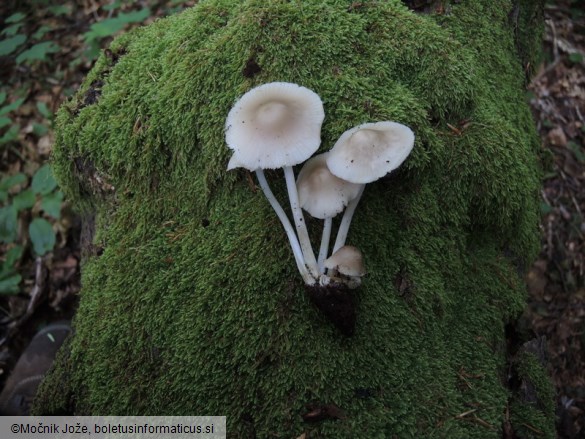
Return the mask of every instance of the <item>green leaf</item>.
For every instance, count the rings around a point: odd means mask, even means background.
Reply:
[[[16,245],[7,251],[6,256],[6,258],[4,262],[4,267],[8,267],[12,268],[16,263],[18,261],[21,259],[24,249],[24,247],[20,245]]]
[[[0,146],[15,140],[19,137],[18,136],[20,130],[20,126],[18,125],[12,125],[8,131],[1,137],[0,138]]]
[[[92,24],[90,28],[90,31],[84,34],[85,39],[86,43],[102,38],[106,37],[111,36],[123,29],[126,23],[123,22],[116,18],[111,18]]]
[[[16,58],[16,62],[20,64],[24,62],[41,61],[46,61],[48,54],[58,52],[60,48],[52,41],[47,41],[45,42],[37,43],[27,50],[23,52]]]
[[[26,36],[22,34],[18,34],[0,41],[0,56],[5,56],[13,52],[27,40]]]
[[[0,280],[0,294],[5,294],[7,295],[12,294],[16,294],[20,291],[18,286],[22,280],[22,276],[19,274],[13,274]]]
[[[20,211],[24,209],[29,209],[33,207],[36,201],[36,197],[32,190],[28,189],[23,191],[18,194],[13,198],[12,203],[16,210]]]
[[[552,212],[553,210],[553,209],[548,203],[541,201],[540,204],[540,211],[543,216]]]
[[[31,184],[32,191],[36,194],[45,195],[53,191],[57,187],[57,183],[53,177],[50,165],[46,164],[39,168],[33,177]]]
[[[12,103],[0,108],[0,116],[3,115],[7,114],[15,110],[20,107],[20,106],[25,100],[25,98],[20,98],[18,99]]]
[[[37,137],[41,137],[45,135],[48,131],[48,129],[45,125],[36,123],[34,123],[33,126],[33,132]]]
[[[48,215],[59,220],[63,198],[63,194],[61,191],[57,191],[43,197],[41,203],[41,209]]]
[[[57,5],[53,6],[49,6],[48,11],[56,16],[68,14],[72,11],[70,6],[62,5]]]
[[[6,190],[6,191],[15,186],[23,183],[26,182],[27,178],[25,174],[21,173],[18,173],[11,176],[5,178],[0,181],[0,190]]]
[[[149,8],[143,8],[143,9],[126,13],[120,13],[117,18],[126,23],[137,23],[141,22],[150,16],[151,12]]]
[[[121,1],[119,0],[117,0],[107,5],[102,6],[102,9],[105,11],[109,11],[117,9],[121,6]]]
[[[84,54],[88,59],[95,60],[98,56],[100,52],[100,47],[96,40],[91,40],[93,41],[88,41],[86,44],[86,49],[84,52]]]
[[[11,243],[15,241],[17,237],[17,211],[12,204],[5,207],[0,208],[0,241],[7,243]]]
[[[45,118],[49,119],[52,117],[52,113],[48,108],[45,102],[37,102],[36,106],[39,111]]]
[[[6,99],[7,95],[7,93],[5,92],[0,92],[0,105],[4,103]]]
[[[86,43],[102,38],[111,36],[122,30],[127,24],[140,22],[149,17],[151,13],[149,8],[144,8],[140,10],[127,13],[119,13],[118,16],[100,21],[91,25],[90,31],[84,34]]]
[[[10,26],[9,26],[2,30],[1,34],[8,36],[12,36],[16,35],[16,34],[23,24],[24,23],[17,23]]]
[[[36,40],[40,40],[44,35],[52,30],[49,26],[43,25],[32,34],[32,39]]]
[[[36,218],[29,224],[29,235],[32,242],[35,253],[41,256],[52,250],[56,242],[56,237],[51,225],[49,222],[42,218]]]
[[[26,17],[26,16],[24,13],[18,12],[11,15],[7,18],[5,19],[5,23],[15,23],[22,20],[22,19]]]
[[[11,118],[2,116],[0,116],[0,129],[6,126],[11,124],[12,122]]]
[[[15,264],[21,259],[23,252],[24,248],[20,245],[16,245],[7,251],[4,262],[0,263],[0,280],[3,280],[10,276],[14,274],[15,270]]]
[[[570,53],[568,57],[571,62],[575,64],[579,64],[583,62],[584,58],[582,54],[580,53],[575,53],[577,52],[573,53]]]

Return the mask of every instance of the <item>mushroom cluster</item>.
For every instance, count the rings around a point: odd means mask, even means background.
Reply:
[[[351,221],[366,184],[375,181],[398,167],[410,153],[414,144],[414,135],[411,129],[399,123],[387,121],[361,124],[344,132],[329,152],[311,157],[321,144],[320,131],[325,115],[321,99],[315,92],[294,83],[273,82],[251,89],[238,100],[228,114],[225,125],[226,143],[234,152],[228,164],[228,170],[241,167],[255,172],[260,186],[284,227],[300,274],[307,285],[319,284],[325,286],[334,283],[357,288],[366,272],[362,253],[356,247],[345,245]],[[283,168],[294,225],[270,189],[263,170]],[[313,217],[324,220],[322,236],[318,258],[315,257],[304,218],[303,210]],[[329,248],[333,218],[344,211],[331,254]],[[296,180],[292,166],[305,162]]]

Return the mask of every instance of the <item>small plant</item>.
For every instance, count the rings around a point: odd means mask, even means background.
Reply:
[[[153,16],[159,16],[177,12],[195,2],[191,0],[171,0],[162,4],[151,0],[139,4],[125,0],[114,0],[100,6],[88,21],[89,29],[71,40],[63,37],[60,24],[73,20],[81,14],[84,6],[71,2],[56,4],[43,0],[32,4],[24,3],[21,11],[16,11],[3,19],[0,28],[0,56],[7,60],[8,82],[0,84],[0,153],[24,164],[31,159],[23,145],[34,141],[42,158],[49,152],[53,119],[52,110],[56,105],[49,81],[41,92],[32,85],[38,82],[28,80],[29,73],[50,71],[55,65],[69,59],[69,70],[75,70],[79,64],[96,59],[100,51],[115,34],[141,23]],[[33,257],[42,257],[54,249],[56,238],[52,223],[59,219],[63,196],[59,190],[48,165],[44,165],[32,176],[20,173],[4,177],[0,174],[0,294],[15,294],[19,292],[24,275],[22,267]],[[60,67],[49,79],[53,81],[63,80]],[[67,95],[73,92],[66,88],[63,93]],[[43,72],[41,82],[48,76]],[[28,73],[22,77],[17,71]],[[39,160],[36,154],[31,160]]]
[[[6,104],[7,96],[6,92],[0,92],[0,130],[3,130],[4,132],[0,136],[0,147],[8,143],[17,139],[21,127],[13,121],[9,114],[19,108],[25,100],[24,98],[19,98],[8,104]],[[5,131],[4,130],[5,126],[9,128]]]
[[[47,218],[55,220],[60,218],[61,206],[63,199],[63,194],[58,188],[49,165],[45,164],[38,169],[30,181],[30,185],[26,185],[28,178],[24,173],[18,173],[0,180],[0,243],[6,245],[8,249],[0,267],[0,294],[13,294],[18,292],[18,286],[22,279],[21,275],[17,273],[17,265],[23,254],[26,243],[30,241],[34,255],[43,256],[54,249],[56,241],[56,236],[52,226]],[[26,220],[30,220],[27,228]]]
[[[0,56],[4,56],[9,55],[14,52],[26,42],[28,38],[25,34],[18,33],[23,24],[23,19],[27,16],[22,13],[14,13],[4,20],[5,24],[8,25],[0,33],[4,38],[0,40]]]
[[[17,272],[16,267],[22,256],[23,252],[23,247],[19,245],[16,245],[9,249],[4,260],[0,266],[0,294],[15,294],[19,292],[19,285],[22,280],[22,276]]]

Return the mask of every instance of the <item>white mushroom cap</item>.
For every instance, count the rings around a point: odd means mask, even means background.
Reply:
[[[414,145],[414,134],[411,129],[406,126],[395,122],[386,121],[374,123],[368,123],[357,126],[343,133],[332,149],[327,160],[327,165],[333,174],[347,181],[364,184],[377,180],[398,167],[410,153]]]
[[[346,245],[337,250],[332,256],[325,260],[324,265],[327,268],[331,270],[336,270],[340,273],[347,276],[356,276],[360,277],[366,274],[365,266],[362,253],[359,249],[353,246],[348,246]]]
[[[360,191],[360,185],[355,184],[344,180],[337,177],[330,172],[327,166],[326,159],[330,153],[323,153],[315,156],[305,162],[297,178],[297,188],[299,196],[299,205],[313,217],[322,219],[335,217],[338,213],[342,212],[349,202],[357,196]]]
[[[239,99],[230,111],[227,117],[225,126],[226,144],[235,151],[228,165],[228,170],[238,167],[243,167],[250,170],[263,169],[272,169],[295,165],[308,159],[318,148],[321,142],[320,135],[321,126],[324,119],[324,110],[320,97],[314,92],[297,84],[282,82],[274,82],[259,86],[250,90]]]

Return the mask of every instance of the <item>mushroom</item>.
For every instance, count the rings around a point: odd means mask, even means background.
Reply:
[[[299,196],[300,206],[313,217],[325,220],[324,224],[318,260],[319,273],[324,273],[324,261],[328,253],[332,224],[332,218],[344,210],[348,203],[357,196],[361,189],[361,185],[349,182],[335,176],[328,169],[326,162],[329,153],[324,153],[313,157],[304,164],[297,178],[297,189]]]
[[[395,122],[385,121],[374,123],[368,123],[357,126],[343,133],[335,144],[326,160],[329,170],[338,177],[361,186],[360,192],[349,204],[341,222],[333,249],[334,253],[344,246],[351,221],[366,184],[375,181],[401,165],[411,151],[414,145],[414,134],[411,129],[406,126]]]
[[[355,288],[361,284],[361,279],[366,273],[362,252],[357,247],[346,245],[340,248],[324,261],[325,268],[334,272],[337,272],[349,278],[350,282],[344,282],[351,288]],[[328,276],[324,279],[326,283],[331,280]]]
[[[322,103],[318,95],[312,91],[296,84],[281,82],[273,82],[251,89],[238,100],[228,114],[225,125],[226,144],[235,152],[228,163],[228,171],[239,166],[256,172],[261,188],[279,217],[285,229],[295,256],[296,261],[302,276],[307,284],[314,284],[319,275],[316,259],[311,246],[307,229],[299,203],[294,174],[292,167],[308,159],[319,148],[321,125],[324,119],[324,111]],[[262,169],[273,169],[283,167],[291,208],[298,236],[298,240],[284,211],[270,190]]]

